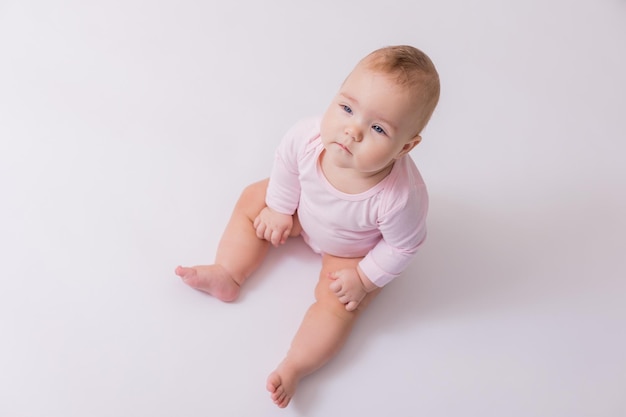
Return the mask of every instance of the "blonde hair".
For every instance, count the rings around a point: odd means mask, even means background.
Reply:
[[[407,45],[386,46],[372,52],[360,61],[359,65],[363,65],[372,70],[382,72],[394,77],[398,84],[409,89],[418,103],[418,108],[416,116],[417,133],[421,132],[430,119],[439,100],[440,92],[440,83],[438,73],[433,63],[425,53],[414,47]]]

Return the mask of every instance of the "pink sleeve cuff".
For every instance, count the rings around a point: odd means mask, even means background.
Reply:
[[[376,264],[372,258],[371,253],[359,262],[359,266],[368,279],[379,288],[384,286],[390,282],[400,274],[392,274],[385,271]]]

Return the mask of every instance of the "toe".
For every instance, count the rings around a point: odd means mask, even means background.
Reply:
[[[290,399],[285,396],[284,396],[278,404],[279,407],[282,408],[286,408],[289,403]]]
[[[190,274],[193,270],[192,268],[186,267],[178,266],[175,271],[176,274],[181,277],[184,277]]]
[[[281,388],[283,387],[277,387],[279,388],[275,389],[271,396],[273,401],[277,403],[279,403],[284,396],[285,394],[284,389]]]

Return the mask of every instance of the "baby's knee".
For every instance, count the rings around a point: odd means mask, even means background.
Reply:
[[[269,181],[268,178],[260,181],[253,183],[249,185],[244,188],[241,194],[241,199],[247,199],[260,200],[264,201]]]
[[[326,283],[322,284],[321,281],[316,288],[315,295],[316,303],[324,310],[342,318],[352,319],[358,311],[347,311],[345,304],[339,301],[339,299],[329,288],[330,283]]]
[[[380,288],[368,293],[358,305],[356,309],[352,311],[347,311],[345,304],[339,301],[339,297],[332,291],[330,290],[330,286],[333,281],[326,276],[321,276],[315,290],[315,298],[317,302],[323,306],[326,310],[331,311],[339,315],[351,317],[358,314],[366,309],[369,305],[377,296],[381,291]]]
[[[236,205],[235,210],[246,214],[250,219],[254,219],[265,206],[265,198],[268,181],[267,179],[251,184],[244,188]]]

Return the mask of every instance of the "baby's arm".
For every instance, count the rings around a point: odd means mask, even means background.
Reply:
[[[370,281],[358,266],[354,269],[350,268],[337,271],[330,273],[329,276],[334,282],[330,285],[330,290],[333,291],[341,303],[345,304],[347,311],[352,311],[356,309],[361,301],[365,298],[366,294],[378,288],[375,284]]]
[[[415,188],[407,189],[400,189],[387,198],[392,203],[387,210],[383,211],[378,220],[378,225],[382,238],[378,243],[359,263],[358,267],[353,270],[343,270],[333,273],[330,278],[335,279],[330,288],[345,305],[347,310],[351,311],[355,309],[367,293],[384,286],[403,272],[426,237],[425,220],[428,207],[428,198],[425,187],[419,185]]]
[[[284,243],[287,239],[293,227],[293,217],[292,215],[280,213],[268,207],[265,207],[254,220],[254,227],[258,238],[266,240],[270,242],[276,247]]]
[[[270,242],[275,246],[285,243],[293,227],[293,215],[296,211],[299,203],[301,187],[299,176],[299,162],[303,151],[311,137],[315,137],[319,129],[316,123],[308,122],[299,122],[286,133],[276,151],[275,159],[266,194],[266,201],[267,207],[261,211],[254,221],[254,226],[257,236]]]

